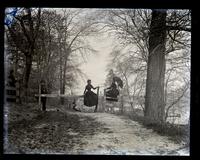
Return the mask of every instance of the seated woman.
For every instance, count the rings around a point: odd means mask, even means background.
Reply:
[[[91,83],[91,80],[89,80],[88,79],[87,84],[85,88],[84,95],[84,105],[89,107],[94,106],[96,106],[97,109],[98,102],[98,98],[97,94],[92,91],[91,90],[91,89],[95,89],[99,87],[96,87],[94,88]]]
[[[111,85],[111,86],[107,88],[106,95],[106,97],[110,97],[117,98],[117,97],[119,94],[119,89],[118,91],[117,86],[115,82],[115,81],[114,77]]]

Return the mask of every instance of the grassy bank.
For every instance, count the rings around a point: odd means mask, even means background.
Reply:
[[[168,136],[169,138],[170,139],[177,143],[186,143],[184,144],[189,145],[190,141],[189,139],[190,135],[190,127],[189,125],[171,124],[167,122],[162,123],[158,124],[152,123],[148,123],[150,122],[143,117],[145,116],[140,116],[136,114],[126,113],[125,115],[131,119],[138,122],[144,126],[149,129],[151,129],[159,134],[159,135]]]

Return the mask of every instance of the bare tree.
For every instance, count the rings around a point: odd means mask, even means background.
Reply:
[[[153,54],[150,57],[150,52],[155,53],[160,46],[163,50],[164,55],[158,55],[163,57],[163,63],[160,63],[161,68],[156,67],[152,70],[155,74],[157,69],[157,73],[162,73],[162,82],[165,78],[164,77],[170,69],[168,66],[165,74],[165,62],[171,63],[172,61],[177,64],[177,60],[172,55],[176,53],[179,53],[177,58],[181,60],[180,65],[183,65],[188,59],[189,52],[184,52],[190,48],[190,31],[190,11],[186,10],[185,11],[181,10],[177,11],[178,10],[172,10],[166,11],[166,15],[163,21],[165,21],[165,25],[161,26],[160,34],[166,35],[163,41],[163,46],[159,45],[150,49],[150,45],[153,46],[151,42],[152,37],[153,38],[158,34],[155,29],[155,36],[150,34],[152,32],[152,28],[149,26],[153,23],[153,19],[152,14],[154,13],[150,10],[121,10],[123,9],[117,10],[108,10],[109,14],[106,20],[109,22],[105,22],[109,32],[114,33],[122,46],[132,46],[132,49],[126,52],[129,60],[132,57],[134,57],[144,64],[144,69],[147,68],[147,64],[149,65],[150,62],[156,64],[156,60],[152,62],[149,58],[151,57],[159,58]],[[150,107],[149,112],[153,112],[158,116],[155,116],[159,119],[159,113],[161,118],[162,119],[154,121],[163,121],[164,117],[165,111],[164,107],[161,107],[162,112],[158,113],[160,111],[154,109]],[[161,95],[163,95],[163,85],[161,85],[162,90]],[[133,71],[137,71],[135,67],[133,67]],[[148,107],[145,107],[145,109],[148,113]],[[157,90],[160,87],[156,87],[153,89]],[[160,23],[155,22],[155,24],[160,25]],[[155,41],[160,40],[155,38]],[[160,69],[163,71],[161,72],[158,71]],[[164,12],[161,9],[160,12]],[[130,54],[131,51],[134,54]],[[135,63],[131,63],[135,66]],[[165,100],[160,100],[163,102]],[[158,101],[156,100],[157,105]]]
[[[25,58],[25,62],[24,75],[23,82],[25,94],[25,98],[27,96],[27,92],[29,79],[31,71],[32,62],[32,58],[35,53],[35,50],[36,46],[35,46],[38,35],[38,34],[40,27],[40,21],[41,9],[37,9],[25,8],[20,11],[20,13],[16,16],[14,16],[15,20],[11,25],[12,26],[7,25],[7,27],[9,35],[9,40],[13,41],[13,42],[19,51],[20,51],[24,54]]]
[[[145,108],[145,117],[153,123],[156,122],[156,123],[163,122],[164,114],[165,113],[164,106],[164,90],[165,68],[165,49],[166,35],[167,37],[166,30],[166,18],[167,14],[166,10],[158,11],[160,10],[153,10],[152,13],[152,17],[150,29],[149,42],[149,52],[147,68],[147,76],[146,87]]]
[[[165,121],[167,121],[167,119],[169,116],[170,110],[172,107],[178,103],[179,103],[179,102],[185,95],[189,87],[190,82],[189,84],[188,80],[184,85],[184,86],[179,89],[176,89],[174,92],[176,93],[172,93],[172,92],[170,93],[174,95],[171,95],[176,97],[175,100],[171,101],[171,103],[170,103],[166,106]],[[174,114],[173,116],[175,116]],[[176,94],[178,95],[175,95]]]
[[[70,56],[74,54],[79,53],[84,57],[86,53],[95,53],[95,50],[90,47],[86,42],[87,42],[84,38],[89,36],[97,32],[97,29],[95,28],[96,22],[92,20],[91,21],[91,17],[82,16],[85,14],[84,10],[80,9],[76,9],[72,10],[68,9],[63,9],[61,12],[63,13],[56,13],[57,17],[55,25],[55,30],[57,34],[57,42],[59,46],[58,48],[59,50],[60,78],[60,92],[61,94],[65,94],[66,77],[67,70],[67,65],[69,62]],[[63,104],[63,99],[62,102]]]

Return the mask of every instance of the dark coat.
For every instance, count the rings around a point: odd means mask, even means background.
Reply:
[[[86,91],[84,95],[84,105],[88,106],[89,107],[94,106],[98,104],[98,98],[97,94],[90,90],[93,88],[94,90],[94,87],[93,86],[88,84],[85,88]]]
[[[106,95],[108,97],[110,97],[117,98],[117,97],[119,94],[119,92],[115,83],[113,82],[109,88],[107,88]]]

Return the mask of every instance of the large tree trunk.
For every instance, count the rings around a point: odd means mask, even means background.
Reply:
[[[164,89],[165,67],[166,64],[165,59],[165,53],[166,31],[166,10],[153,10],[152,13],[152,17],[150,29],[149,44],[149,51],[147,67],[147,74],[146,87],[145,108],[145,118],[149,121],[147,122],[156,123],[162,123],[164,119],[165,106],[164,101]]]
[[[14,72],[16,83],[16,103],[20,104],[21,103],[20,94],[20,85],[18,72],[18,68],[19,56],[19,52],[18,51],[14,54],[16,55],[14,63]]]
[[[31,71],[32,65],[32,57],[33,51],[31,51],[31,52],[26,54],[25,61],[25,70],[23,82],[24,86],[24,94],[23,95],[25,99],[24,98],[25,102],[27,102],[28,90],[28,84]]]

